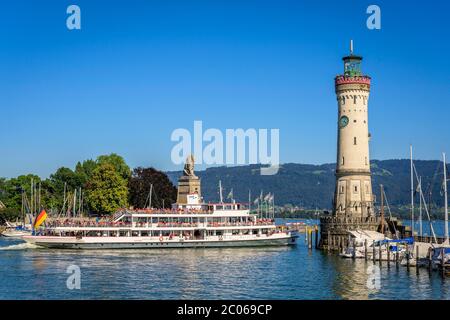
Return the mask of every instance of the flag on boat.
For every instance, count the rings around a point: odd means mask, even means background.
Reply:
[[[269,193],[264,197],[264,201],[268,202],[269,201],[271,197],[271,193]]]
[[[227,197],[227,199],[233,199],[233,190],[232,188]]]
[[[47,214],[45,210],[40,211],[42,212],[36,217],[33,227],[34,225],[34,228],[38,228],[46,219],[47,218]]]

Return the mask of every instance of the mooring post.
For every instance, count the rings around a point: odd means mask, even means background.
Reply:
[[[409,245],[407,245],[406,257],[407,261],[406,262],[408,272],[410,269],[410,252]]]
[[[390,267],[390,252],[389,243],[386,243],[387,255],[387,265],[389,269]]]
[[[428,252],[428,267],[430,274],[432,270],[432,247],[429,247]]]
[[[418,264],[419,260],[419,245],[416,245],[415,259],[416,263],[416,273],[418,276],[419,272],[419,262]]]
[[[399,248],[397,244],[396,248],[395,259],[396,267],[398,270],[399,264]]]
[[[311,227],[308,231],[308,246],[309,250],[312,250],[312,231]]]
[[[445,277],[445,263],[444,265],[445,261],[444,257],[445,255],[445,250],[443,246],[441,249],[441,265],[442,277]]]
[[[365,259],[367,262],[368,258],[368,247],[367,240],[366,238],[364,243],[365,249]]]
[[[354,237],[352,240],[352,258],[355,259],[356,257],[356,240]]]
[[[382,264],[382,249],[381,240],[379,243],[379,263],[381,267]]]
[[[373,240],[373,245],[372,243],[373,247],[373,262],[375,265],[376,257],[376,251],[375,244],[375,240]]]
[[[396,246],[395,259],[396,266],[398,269],[399,261],[399,249],[398,245]]]
[[[317,225],[315,225],[315,247],[317,250],[319,246],[318,237],[319,239],[319,234],[318,230],[319,230]]]

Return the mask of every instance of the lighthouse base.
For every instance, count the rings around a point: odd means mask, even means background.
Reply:
[[[333,251],[339,251],[349,246],[349,231],[363,230],[372,231],[383,232],[387,237],[392,238],[396,235],[400,238],[407,237],[411,235],[408,229],[401,225],[397,219],[384,219],[384,228],[382,228],[382,218],[373,216],[369,217],[322,217],[320,220],[320,236],[319,249]]]

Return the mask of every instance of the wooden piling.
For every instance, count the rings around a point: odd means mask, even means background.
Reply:
[[[389,243],[386,243],[387,255],[387,265],[389,269],[390,267],[390,254]]]
[[[373,241],[373,245],[372,243],[373,247],[373,262],[375,265],[376,257],[375,242],[375,241],[374,239]]]
[[[312,228],[308,227],[307,232],[307,239],[308,249],[310,249],[311,251],[312,247],[312,238],[311,240],[312,234],[311,229]]]
[[[428,267],[430,274],[432,270],[432,248],[430,247],[428,251]]]
[[[399,266],[399,250],[398,252],[399,248],[397,244],[397,247],[395,257],[396,266],[397,270]]]
[[[368,258],[368,247],[367,240],[366,238],[364,243],[365,249],[365,259],[367,262]]]
[[[356,239],[354,239],[356,238],[352,239],[352,258],[355,259],[356,257]]]
[[[445,258],[444,260],[445,254],[445,250],[443,246],[441,249],[441,271],[442,277],[445,277]]]
[[[417,245],[416,248],[415,256],[416,264],[416,273],[418,276],[419,272],[419,245]]]
[[[317,225],[315,225],[315,248],[318,249],[319,247],[319,241],[318,243],[319,235],[319,230]]]
[[[382,249],[381,240],[379,243],[378,249],[379,247],[379,253],[378,251],[379,255],[379,263],[381,267],[382,263]]]
[[[407,247],[406,252],[406,257],[407,261],[406,262],[407,269],[409,272],[410,268],[410,254],[409,245],[405,246]]]

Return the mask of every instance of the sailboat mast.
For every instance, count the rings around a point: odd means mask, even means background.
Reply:
[[[32,201],[33,197],[33,178],[31,179],[30,192],[30,212],[32,216],[34,215],[33,210],[33,199]]]
[[[62,214],[65,216],[66,212],[65,212],[66,196],[66,182],[64,182],[63,200]]]
[[[443,154],[444,174],[444,202],[445,214],[445,225],[444,227],[446,243],[448,244],[449,243],[449,239],[448,220],[448,202],[447,187],[447,183],[446,164],[446,156],[444,152]]]
[[[420,235],[422,238],[423,234],[423,225],[422,223],[423,219],[422,208],[422,198],[420,195],[419,200],[420,198],[419,205],[419,229]],[[419,190],[421,194],[422,192],[422,190],[421,177],[419,177]]]
[[[41,208],[41,182],[39,182],[38,193],[38,212],[40,212]]]
[[[75,217],[76,217],[76,213],[77,199],[77,190],[75,187],[73,197],[73,201],[72,216]]]
[[[384,191],[383,186],[384,185],[380,184],[380,188],[381,204],[381,233],[384,234]]]
[[[21,212],[22,213],[23,223],[24,227],[26,224],[26,215],[24,196],[25,198],[24,193],[24,191],[23,188],[21,193],[22,197]]]
[[[153,188],[153,184],[151,184],[150,188],[149,203],[149,207],[151,210],[152,206],[152,198]]]
[[[221,180],[219,180],[219,191],[220,203],[224,203],[223,202],[222,187]]]
[[[272,196],[272,218],[275,219],[275,206],[274,197],[274,193]]]
[[[414,235],[414,191],[413,166],[413,149],[411,144],[410,149],[410,162],[411,180],[411,231],[413,237]]]

